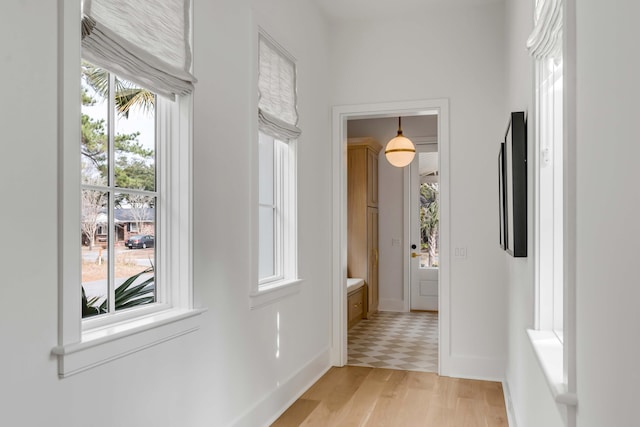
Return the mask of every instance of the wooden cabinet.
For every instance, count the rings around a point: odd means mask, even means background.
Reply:
[[[364,317],[366,289],[366,287],[364,286],[354,291],[349,293],[347,297],[348,311],[348,329],[349,329],[360,321]]]
[[[378,263],[379,259],[378,244],[378,155],[382,147],[373,138],[349,138],[348,143],[348,187],[347,191],[348,207],[347,217],[348,233],[348,254],[347,258],[348,276],[364,278],[367,288],[366,318],[378,310]]]

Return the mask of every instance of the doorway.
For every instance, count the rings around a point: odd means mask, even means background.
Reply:
[[[344,366],[347,362],[347,214],[346,157],[347,121],[352,119],[371,118],[403,117],[425,115],[438,115],[438,124],[440,197],[439,204],[440,219],[439,224],[439,309],[441,317],[439,335],[439,374],[446,376],[449,357],[449,324],[448,320],[449,304],[449,208],[448,187],[449,137],[448,133],[449,123],[448,100],[444,99],[341,106],[333,108],[332,156],[333,164],[333,262],[332,280],[333,300],[333,315],[331,363],[336,366]],[[403,253],[402,297],[400,311],[408,312],[410,308],[410,277],[411,259],[409,247],[410,233],[406,228],[401,242]],[[409,223],[410,194],[408,190],[403,194],[405,223]],[[404,181],[410,178],[408,168],[404,168]]]

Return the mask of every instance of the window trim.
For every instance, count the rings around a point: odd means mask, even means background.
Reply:
[[[182,143],[168,145],[170,152],[166,157],[174,159],[165,182],[173,198],[171,207],[177,209],[174,218],[165,218],[167,238],[171,239],[173,250],[159,253],[159,265],[172,265],[172,269],[167,271],[166,280],[172,285],[166,289],[169,304],[156,304],[125,312],[126,316],[113,316],[114,321],[98,327],[83,330],[80,299],[81,268],[80,263],[80,168],[78,145],[80,138],[80,39],[80,1],[69,0],[59,8],[59,43],[58,126],[58,231],[58,303],[59,323],[58,344],[51,350],[58,360],[58,376],[66,377],[196,330],[200,327],[200,316],[206,310],[193,308],[191,252],[192,248],[191,197],[192,95],[182,96],[168,108],[158,107],[157,115],[175,114],[174,122],[163,122],[161,133]]]

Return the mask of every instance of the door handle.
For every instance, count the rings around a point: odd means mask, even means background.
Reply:
[[[412,252],[411,255],[412,258],[415,258],[419,256],[420,255],[414,252]]]

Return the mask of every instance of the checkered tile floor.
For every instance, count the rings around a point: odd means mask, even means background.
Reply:
[[[348,365],[428,372],[438,372],[438,313],[428,312],[397,313],[391,312],[378,312],[369,319],[363,319],[348,331]]]

